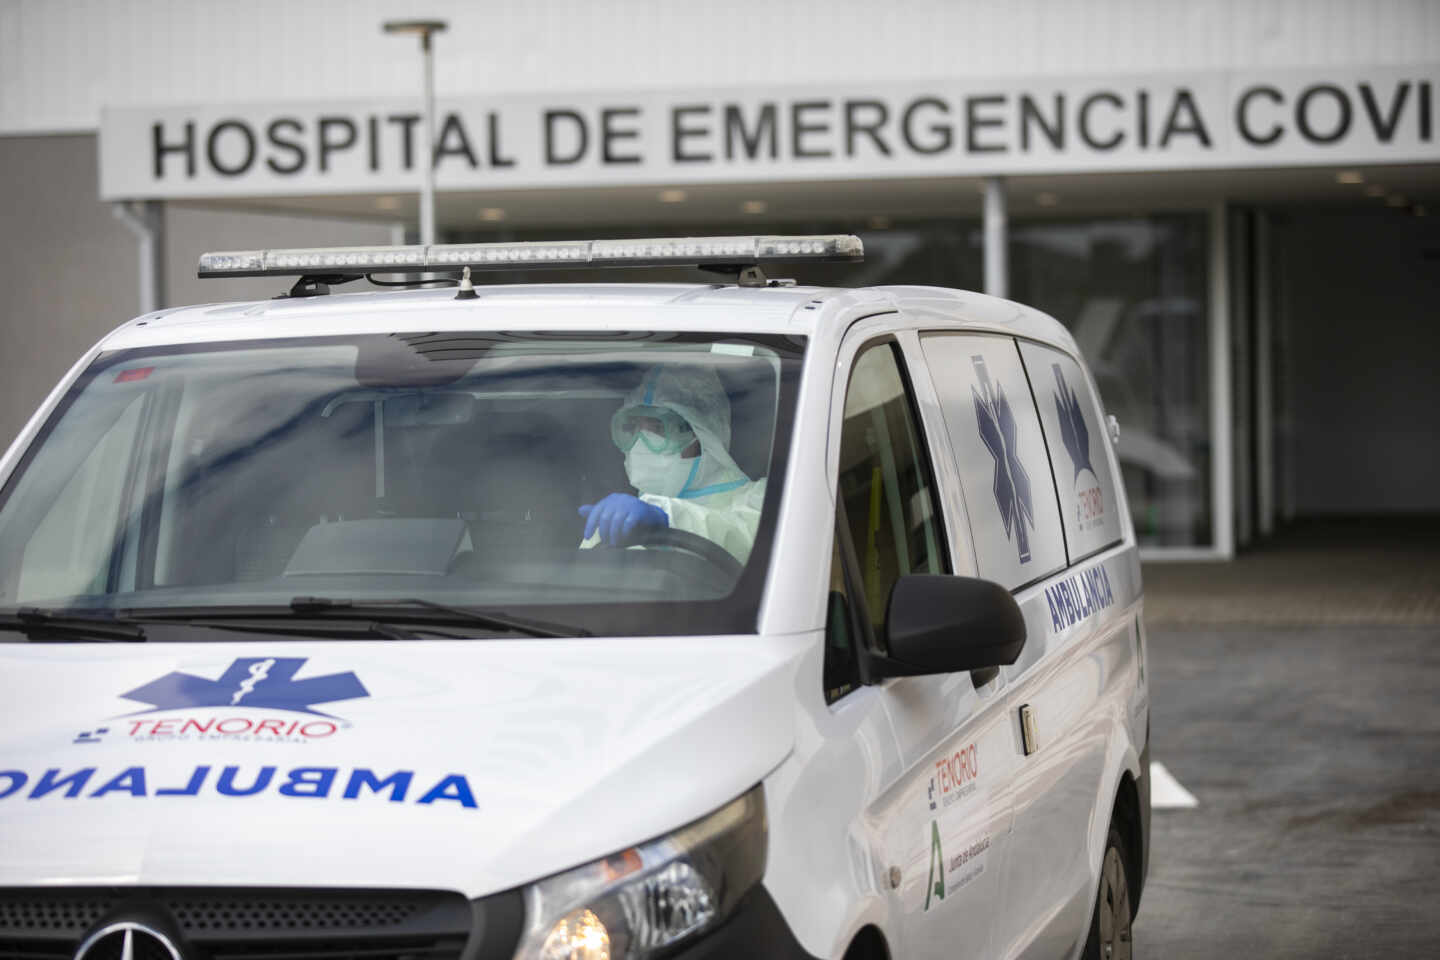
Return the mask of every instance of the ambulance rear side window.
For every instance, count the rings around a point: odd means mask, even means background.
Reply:
[[[1053,470],[1071,565],[1120,541],[1123,537],[1115,478],[1111,468],[1109,438],[1103,413],[1082,367],[1066,353],[1022,340],[1019,347],[1032,387]]]

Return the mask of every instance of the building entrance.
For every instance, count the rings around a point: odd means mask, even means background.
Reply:
[[[1276,502],[1281,519],[1440,513],[1440,402],[1440,322],[1440,219],[1386,210],[1361,211],[1278,212],[1271,216],[1276,318]]]

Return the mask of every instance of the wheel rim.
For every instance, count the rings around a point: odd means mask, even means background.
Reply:
[[[1131,927],[1131,913],[1126,875],[1119,851],[1111,846],[1106,853],[1102,871],[1098,907],[1100,954],[1103,960],[1132,960]]]

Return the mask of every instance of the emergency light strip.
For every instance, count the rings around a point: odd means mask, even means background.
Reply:
[[[813,235],[805,236],[755,236],[429,245],[377,247],[313,248],[216,252],[201,254],[198,277],[361,275],[371,273],[418,272],[458,272],[465,267],[475,270],[552,269],[590,267],[705,265],[751,266],[769,262],[863,261],[863,244],[854,235]]]

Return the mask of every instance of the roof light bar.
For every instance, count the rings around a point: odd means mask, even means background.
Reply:
[[[319,276],[406,272],[458,272],[467,265],[473,271],[494,270],[703,265],[747,267],[772,262],[864,260],[861,239],[852,235],[811,235],[807,236],[761,236],[461,244],[373,247],[317,248],[214,252],[201,255],[197,275],[202,278],[260,276]]]

